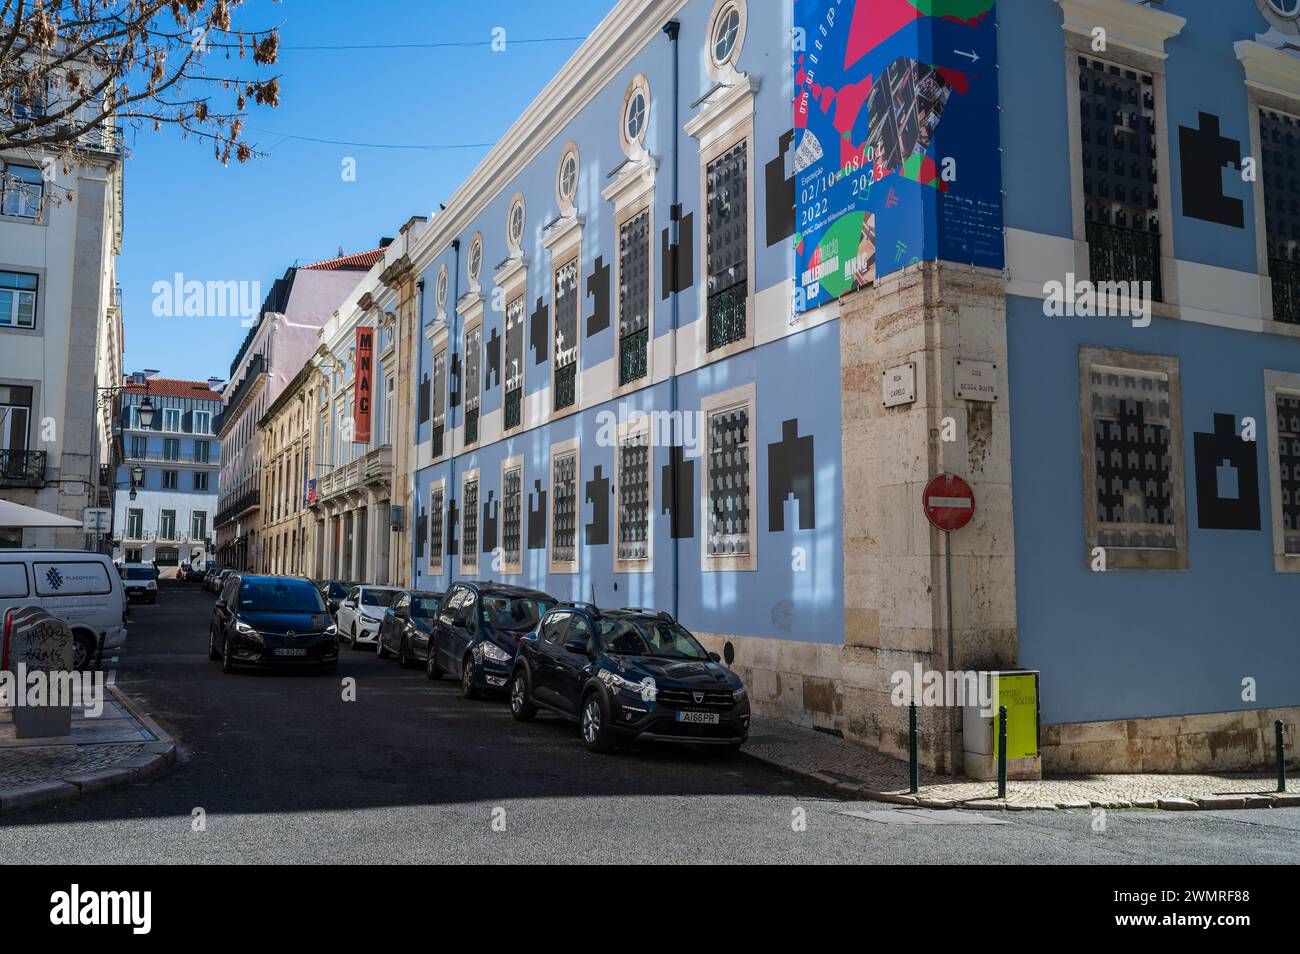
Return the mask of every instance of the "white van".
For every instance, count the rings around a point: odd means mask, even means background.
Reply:
[[[37,606],[66,622],[72,630],[76,641],[74,669],[87,669],[102,643],[105,658],[124,645],[127,633],[127,610],[125,592],[117,569],[108,556],[87,551],[70,550],[0,549],[0,621],[7,609],[25,606]]]

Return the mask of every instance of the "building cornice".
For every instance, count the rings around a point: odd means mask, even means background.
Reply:
[[[1095,29],[1105,29],[1105,43],[1120,46],[1133,51],[1160,59],[1166,59],[1164,47],[1166,41],[1180,33],[1186,22],[1185,18],[1127,0],[1056,0],[1064,13],[1063,30],[1078,34],[1091,40]]]
[[[1259,42],[1241,39],[1233,44],[1234,51],[1244,70],[1247,86],[1260,91],[1289,98],[1293,100],[1300,100],[1300,56],[1273,48]]]
[[[621,0],[598,26],[447,201],[445,210],[432,219],[411,246],[410,255],[417,270],[423,272],[452,241],[471,226],[483,208],[513,183],[517,176],[558,137],[570,121],[615,78],[640,49],[661,35],[664,24],[686,5],[689,0]]]

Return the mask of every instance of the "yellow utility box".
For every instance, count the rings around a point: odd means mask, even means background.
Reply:
[[[1015,780],[1041,780],[1039,673],[1035,670],[979,672],[979,701],[963,707],[963,750],[965,775],[977,779],[996,779],[998,772],[998,711],[1000,706],[1007,707],[1007,778]]]

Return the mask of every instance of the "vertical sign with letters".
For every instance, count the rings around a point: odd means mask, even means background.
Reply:
[[[370,444],[373,386],[373,359],[374,327],[360,326],[356,330],[355,361],[354,424],[353,443]]]

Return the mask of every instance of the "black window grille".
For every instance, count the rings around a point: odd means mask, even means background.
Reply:
[[[1275,320],[1300,324],[1300,118],[1262,109],[1260,119],[1267,249]]]
[[[554,460],[552,559],[557,562],[567,563],[576,560],[577,496],[576,490],[577,476],[576,472],[577,462],[576,453],[557,456]]]
[[[1300,395],[1278,391],[1276,395],[1277,444],[1279,463],[1281,506],[1283,521],[1284,552],[1288,554],[1300,554]]]
[[[740,556],[750,553],[751,499],[749,459],[750,449],[750,414],[747,405],[712,414],[708,419],[709,481],[709,533],[707,545],[709,556]]]
[[[575,405],[578,346],[578,263],[575,259],[557,269],[555,276],[555,338],[554,347],[555,389],[553,406],[556,411]]]
[[[650,283],[649,266],[649,211],[645,210],[626,222],[620,227],[619,298],[619,384],[625,385],[646,375],[648,364]]]
[[[747,143],[742,141],[707,166],[707,348],[711,351],[744,338],[746,334],[748,280],[748,190]]]
[[[524,375],[524,299],[520,296],[507,304],[505,335],[505,390],[504,429],[509,430],[520,425],[522,418],[522,402]]]
[[[443,348],[434,355],[432,374],[432,435],[433,439],[432,456],[438,459],[444,452],[444,440],[447,411],[447,351]]]
[[[429,512],[428,516],[430,548],[430,567],[440,566],[443,560],[444,548],[444,494],[442,489],[438,488],[431,492]]]
[[[630,437],[619,446],[620,461],[618,480],[618,556],[620,560],[643,560],[649,557],[650,456],[648,435],[644,432]]]
[[[468,480],[464,486],[462,520],[462,544],[460,554],[462,568],[476,567],[478,562],[478,493],[479,489],[477,480]]]
[[[479,325],[467,333],[465,341],[466,352],[465,365],[465,406],[466,410],[465,429],[465,445],[473,445],[479,441],[479,414],[481,398],[480,388],[481,372],[481,353],[482,329]]]
[[[504,560],[507,564],[517,564],[521,561],[522,547],[522,469],[517,467],[509,469],[505,474],[503,481],[503,522],[502,545]]]

